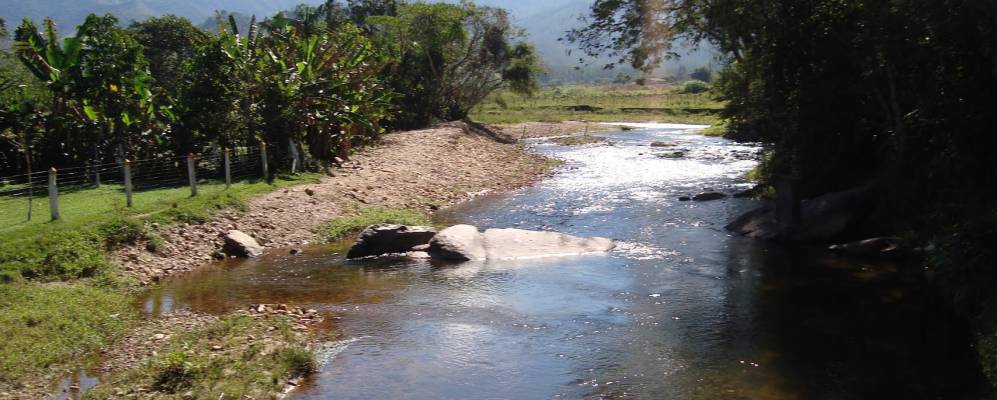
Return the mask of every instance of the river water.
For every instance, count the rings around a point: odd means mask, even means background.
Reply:
[[[819,249],[791,248],[730,236],[722,225],[757,204],[754,200],[730,198],[711,202],[680,202],[677,198],[709,190],[731,193],[750,186],[742,178],[755,164],[756,147],[695,135],[688,126],[646,125],[638,130],[600,133],[610,144],[565,147],[543,142],[534,143],[535,150],[566,161],[558,173],[532,187],[509,193],[482,197],[440,214],[442,220],[492,227],[539,229],[616,239],[620,245],[612,254],[544,259],[437,264],[421,260],[386,259],[361,263],[343,262],[342,246],[308,248],[303,256],[276,254],[208,269],[168,283],[143,299],[147,313],[179,308],[219,313],[257,303],[286,303],[317,309],[328,318],[322,329],[324,366],[291,396],[297,399],[535,399],[568,398],[705,399],[966,399],[979,397],[980,379],[965,325],[946,311],[911,266],[837,257]],[[649,147],[653,141],[669,142],[670,147]]]

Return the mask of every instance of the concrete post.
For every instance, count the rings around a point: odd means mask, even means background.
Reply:
[[[231,185],[231,180],[230,157],[230,150],[227,148],[223,150],[224,173],[225,175],[226,188],[229,188]]]
[[[262,176],[264,180],[268,180],[269,176],[267,150],[267,146],[265,142],[262,142],[260,145],[261,156],[262,168]]]
[[[296,146],[293,140],[289,142],[289,148],[292,160],[291,169],[291,174],[295,174],[298,166],[299,153]]]
[[[131,161],[126,158],[123,162],[124,182],[126,198],[126,206],[130,208],[133,206],[132,194],[133,192],[132,182],[131,165]]]
[[[51,220],[56,220],[60,218],[58,206],[57,171],[53,166],[49,171],[48,188]]]
[[[187,159],[188,175],[191,191],[191,197],[197,196],[197,187],[195,167],[196,156],[193,153],[189,154]]]

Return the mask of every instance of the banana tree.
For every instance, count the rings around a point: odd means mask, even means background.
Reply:
[[[312,157],[322,160],[330,160],[337,156],[347,158],[352,145],[374,138],[383,131],[377,122],[387,117],[391,93],[378,81],[377,76],[382,66],[372,45],[355,26],[343,25],[334,31],[322,30],[309,34],[293,20],[279,15],[268,23],[269,33],[265,55],[262,59],[264,86],[268,91],[269,107],[274,117],[270,125],[281,130],[270,130],[271,134],[286,140],[307,140]]]

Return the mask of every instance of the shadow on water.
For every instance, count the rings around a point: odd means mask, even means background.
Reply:
[[[678,127],[603,133],[613,145],[565,147],[535,142],[537,150],[566,160],[563,171],[533,187],[506,194],[484,197],[438,215],[443,221],[472,223],[481,227],[519,227],[614,238],[620,245],[611,255],[437,265],[424,260],[385,259],[361,263],[343,262],[341,246],[308,248],[302,257],[275,253],[256,260],[230,261],[167,283],[142,298],[139,306],[152,315],[179,307],[218,314],[257,303],[286,303],[317,309],[331,319],[320,356],[326,363],[294,396],[300,399],[505,399],[532,398],[760,399],[979,398],[982,388],[966,328],[925,285],[913,263],[840,259],[820,249],[789,248],[729,236],[721,226],[758,203],[734,198],[705,203],[681,202],[676,198],[709,189],[731,192],[749,186],[741,177],[755,165],[750,156],[757,148],[691,134]],[[674,142],[667,150],[648,147],[651,141]]]

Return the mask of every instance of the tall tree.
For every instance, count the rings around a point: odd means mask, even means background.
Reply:
[[[476,6],[470,3],[455,4],[437,3],[413,3],[397,6],[397,16],[386,15],[370,17],[366,20],[375,33],[375,40],[395,61],[388,73],[394,88],[404,96],[401,100],[402,115],[398,118],[403,128],[425,126],[433,120],[451,121],[466,118],[469,111],[491,93],[502,88],[508,88],[526,95],[536,89],[536,76],[540,70],[539,59],[530,45],[515,41],[521,37],[521,32],[512,26],[507,13],[502,9]]]

